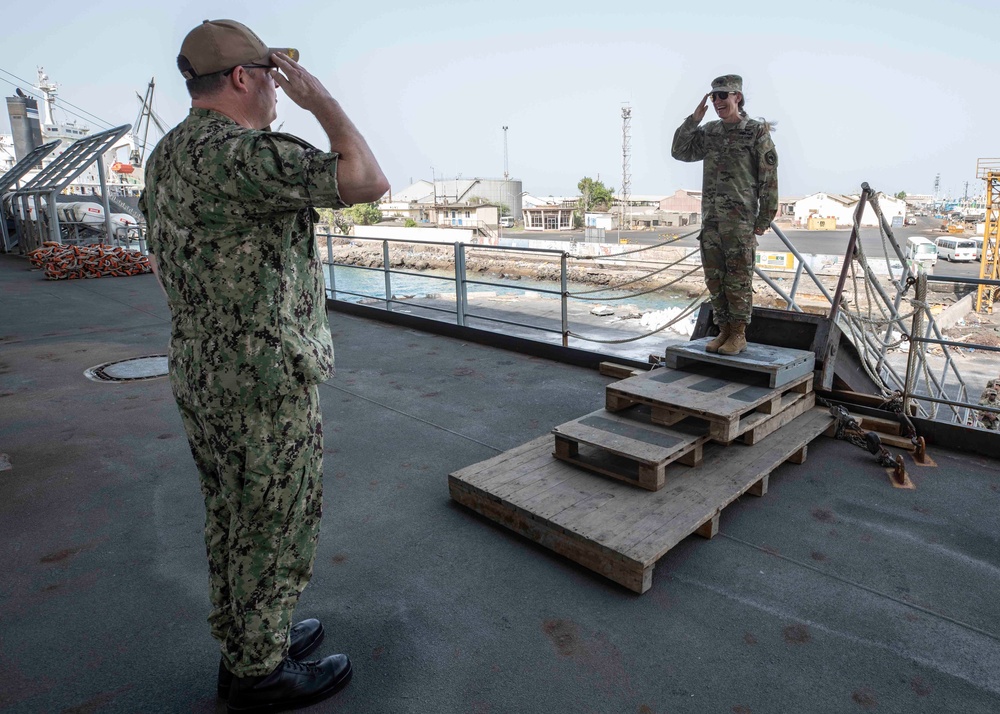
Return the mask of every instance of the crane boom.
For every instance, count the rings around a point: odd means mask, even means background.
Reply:
[[[150,80],[144,97],[137,92],[136,95],[141,104],[138,117],[133,125],[133,136],[135,140],[135,146],[130,156],[130,161],[134,166],[141,167],[143,163],[147,147],[150,124],[152,121],[163,136],[166,132],[162,123],[152,110],[152,101],[155,88],[155,77]]]

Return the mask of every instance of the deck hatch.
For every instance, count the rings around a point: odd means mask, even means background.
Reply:
[[[166,376],[168,372],[167,355],[152,355],[105,363],[85,370],[84,375],[89,379],[99,382],[127,382],[147,380]]]

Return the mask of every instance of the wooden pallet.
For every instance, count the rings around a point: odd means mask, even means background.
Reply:
[[[449,475],[449,492],[455,501],[512,530],[640,594],[650,589],[653,570],[658,560],[684,538],[695,533],[710,538],[717,534],[721,510],[745,493],[761,496],[766,493],[770,473],[783,462],[802,463],[807,456],[807,445],[833,422],[833,417],[824,409],[815,408],[777,429],[769,438],[747,448],[706,447],[702,468],[692,469],[674,464],[669,466],[665,487],[654,493],[578,469],[551,456],[551,435],[545,435],[529,443]]]
[[[651,421],[668,427],[688,417],[694,416],[709,421],[711,440],[721,443],[728,443],[794,404],[798,397],[812,392],[812,371],[779,388],[769,388],[767,375],[753,374],[733,375],[733,370],[713,365],[703,365],[682,370],[660,369],[610,384],[606,389],[606,410],[616,413],[637,403],[649,405],[651,409]]]
[[[672,368],[682,368],[687,365],[706,363],[721,365],[733,369],[764,374],[768,376],[768,386],[774,388],[790,384],[804,376],[812,373],[815,365],[815,355],[812,351],[785,348],[750,342],[742,353],[732,356],[706,352],[705,345],[715,337],[706,337],[695,340],[671,345],[666,348],[664,358],[665,366]]]
[[[666,466],[674,461],[692,467],[700,465],[703,457],[703,445],[710,439],[707,425],[699,420],[687,420],[672,427],[659,426],[651,422],[649,407],[638,405],[616,414],[602,409],[552,429],[555,436],[555,451],[553,455],[562,460],[592,471],[653,491],[664,487]]]

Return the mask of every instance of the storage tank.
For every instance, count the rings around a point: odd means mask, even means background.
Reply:
[[[18,95],[6,98],[14,146],[15,158],[19,162],[32,151],[43,144],[38,112],[37,102],[34,98],[26,96],[18,90]]]
[[[462,204],[473,198],[482,198],[490,203],[499,204],[505,204],[510,210],[510,214],[517,220],[522,220],[522,180],[512,179],[472,178],[474,179],[438,179],[436,183],[438,196],[450,196]],[[455,198],[456,186],[460,186],[459,191],[460,195]]]

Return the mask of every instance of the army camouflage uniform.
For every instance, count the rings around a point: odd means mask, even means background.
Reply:
[[[1000,378],[988,381],[978,403],[979,405],[1000,408]],[[987,411],[978,411],[977,415],[980,426],[989,430],[1000,431],[1000,413]]]
[[[169,363],[170,380],[199,473],[206,506],[205,540],[209,559],[212,633],[220,642],[225,666],[238,677],[271,673],[287,654],[291,614],[312,573],[322,507],[322,427],[317,384],[333,374],[334,356],[325,307],[325,285],[313,234],[314,206],[342,207],[336,176],[338,154],[323,152],[292,136],[244,128],[216,111],[194,108],[186,119],[163,138],[148,161],[145,192],[139,201],[149,224],[148,245],[157,261],[172,317]]]
[[[675,131],[672,146],[672,157],[685,162],[703,161],[701,256],[716,323],[750,322],[752,306],[752,281],[756,243],[755,229],[766,230],[778,210],[777,156],[767,124],[742,116],[740,123],[726,124],[718,120],[701,127],[692,115]]]

